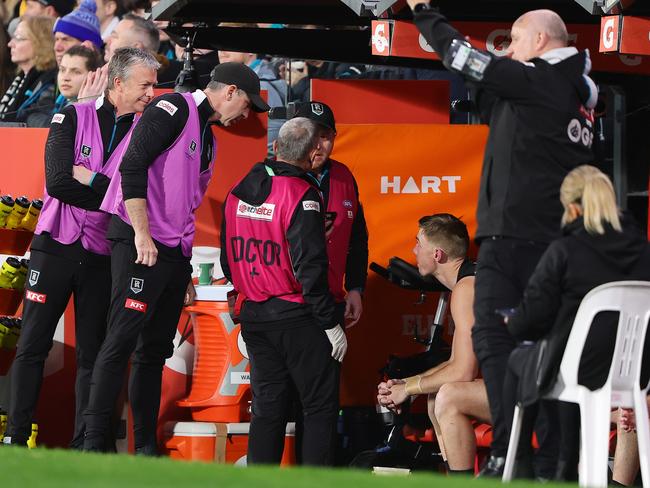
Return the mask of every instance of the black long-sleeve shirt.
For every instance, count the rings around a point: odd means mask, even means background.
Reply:
[[[122,192],[125,200],[136,198],[147,198],[148,169],[158,156],[173,145],[182,132],[189,118],[189,106],[181,94],[174,93],[163,95],[153,100],[145,109],[134,131],[120,166]],[[207,169],[214,156],[213,138],[209,120],[214,111],[203,91],[193,92],[194,101],[197,101],[201,138],[201,171]],[[109,239],[132,241],[134,237],[134,229],[115,215],[111,220],[108,233]],[[156,242],[160,258],[170,260],[184,259],[179,246],[172,248]]]
[[[369,254],[368,251],[368,232],[362,205],[359,201],[359,194],[356,180],[354,180],[355,191],[358,209],[353,221],[352,226],[346,262],[345,277],[345,288],[347,291],[356,290],[363,291],[366,285]],[[321,193],[326,209],[329,201],[330,179],[329,169],[331,165],[328,159],[321,173],[320,178],[308,172],[308,174],[313,183],[317,185]]]
[[[78,117],[74,106],[70,105],[63,110],[51,123],[45,150],[45,172],[46,188],[49,195],[67,204],[88,210],[98,210],[110,182],[108,177],[100,173],[96,174],[90,186],[83,185],[72,177]],[[107,97],[100,97],[95,103],[103,148],[103,164],[105,164],[128,132],[134,121],[133,112],[116,118],[115,109]],[[63,245],[51,238],[47,232],[34,237],[31,248],[37,250],[62,256],[72,260],[105,265],[106,257],[85,251],[78,241],[70,245]]]
[[[525,63],[505,57],[498,58],[486,52],[492,58],[480,81],[470,80],[482,118],[490,127],[483,163],[477,210],[477,240],[492,236],[505,236],[540,242],[550,242],[560,235],[560,219],[562,212],[558,190],[567,173],[579,164],[593,164],[591,141],[593,130],[593,120],[588,107],[595,105],[596,87],[586,76],[590,65],[588,54],[571,47],[552,49]],[[431,9],[423,9],[414,15],[414,22],[426,40],[443,60],[454,39],[463,39],[462,35],[448,23],[444,16]]]
[[[183,130],[189,118],[189,107],[182,94],[174,93],[163,95],[155,99],[145,108],[141,119],[136,127],[120,167],[123,195],[125,200],[133,198],[147,198],[147,172],[149,167],[159,155],[172,146]],[[213,157],[214,151],[212,134],[208,119],[215,113],[203,91],[197,91],[193,95],[198,104],[199,120],[202,140],[201,145],[201,171],[207,169]]]
[[[324,329],[329,329],[337,325],[335,316],[334,299],[330,293],[327,278],[328,261],[324,233],[324,212],[306,211],[300,202],[293,213],[286,235],[289,253],[295,277],[301,285],[304,299],[306,303],[302,304],[275,298],[262,302],[246,301],[241,313],[241,320],[248,330],[262,330],[283,329],[316,323]],[[230,193],[252,205],[261,205],[270,193],[272,180],[262,164],[253,167],[251,171]],[[277,176],[291,176],[308,180],[302,170],[285,162],[267,160],[264,164],[270,167]],[[227,218],[224,214],[221,232],[221,265],[225,276],[230,282],[232,277],[228,263],[229,246],[226,240]],[[302,198],[301,202],[321,200],[318,190],[311,187]]]
[[[45,177],[46,188],[49,195],[67,204],[88,210],[98,210],[110,182],[108,177],[100,173],[96,174],[90,186],[83,185],[73,178],[72,171],[74,160],[76,132],[77,128],[77,115],[74,106],[70,105],[61,112],[62,117],[58,117],[51,123],[45,150]],[[105,165],[115,149],[126,135],[133,124],[134,114],[125,114],[119,117],[115,116],[115,108],[106,97],[101,97],[95,102],[103,146],[103,161]]]

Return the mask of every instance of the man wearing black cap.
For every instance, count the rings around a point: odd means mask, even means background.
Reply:
[[[27,0],[26,5],[26,9],[24,15],[35,16],[47,16],[57,18],[68,14],[76,7],[76,0]]]
[[[228,127],[248,117],[249,111],[263,112],[270,109],[260,96],[260,81],[251,69],[238,63],[224,63],[214,68],[207,89],[185,94],[167,94],[153,100],[145,110],[134,132],[119,169],[112,179],[101,208],[113,215],[107,235],[112,242],[111,266],[112,276],[112,293],[107,336],[98,355],[93,372],[89,404],[84,416],[86,427],[84,450],[106,451],[111,414],[121,387],[128,360],[134,350],[129,387],[129,397],[133,413],[135,449],[138,454],[153,455],[157,453],[156,428],[160,400],[162,367],[173,351],[173,338],[183,305],[192,303],[194,296],[190,262],[194,232],[194,214],[204,197],[213,169],[215,143],[209,125],[214,122]]]
[[[366,284],[368,260],[368,233],[362,206],[359,201],[357,184],[350,170],[343,164],[330,158],[336,136],[335,118],[331,108],[322,102],[313,101],[296,105],[295,117],[306,117],[317,123],[320,143],[308,176],[320,190],[326,210],[326,232],[329,263],[328,279],[330,288],[337,305],[337,317],[340,324],[347,323],[348,328],[356,324],[362,313],[362,294]]]

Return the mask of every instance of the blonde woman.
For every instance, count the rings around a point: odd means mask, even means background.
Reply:
[[[581,301],[591,289],[608,282],[633,279],[650,280],[650,249],[646,239],[629,219],[622,215],[617,206],[613,186],[608,177],[595,167],[584,165],[576,168],[565,177],[560,189],[560,199],[565,211],[562,218],[563,237],[553,242],[542,257],[527,286],[523,300],[507,322],[508,331],[519,341],[536,341],[532,346],[520,346],[511,353],[504,389],[504,397],[511,423],[515,403],[520,400],[526,407],[524,422],[525,429],[518,454],[524,465],[531,458],[530,437],[538,399],[555,380],[573,322]],[[593,390],[603,386],[608,374],[616,335],[617,313],[600,313],[594,321],[583,352],[578,376],[580,383]],[[579,410],[575,404],[560,403],[553,405],[560,420],[556,428],[562,438],[559,446],[544,446],[542,450],[559,452],[556,479],[576,479],[579,442]]]
[[[54,103],[54,95],[56,80],[56,63],[54,55],[52,30],[54,23],[54,18],[40,16],[34,17],[27,16],[21,20],[8,44],[12,62],[19,68],[16,76],[5,93],[0,100],[0,122],[22,122],[32,127],[46,127],[49,123]]]

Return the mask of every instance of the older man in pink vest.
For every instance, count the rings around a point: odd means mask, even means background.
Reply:
[[[141,112],[152,98],[158,64],[153,56],[139,49],[129,48],[117,51],[108,68],[110,78],[107,93],[95,101],[68,106],[60,113],[53,116],[45,152],[46,180],[44,203],[31,248],[31,256],[23,312],[23,328],[12,370],[11,395],[8,432],[4,443],[24,445],[31,434],[31,424],[41,385],[44,363],[50,349],[57,324],[70,298],[74,294],[77,362],[75,431],[71,446],[81,449],[85,429],[82,414],[88,401],[92,368],[105,334],[111,287],[110,246],[106,236],[110,215],[98,210],[114,172],[127,146],[137,119],[136,112]]]

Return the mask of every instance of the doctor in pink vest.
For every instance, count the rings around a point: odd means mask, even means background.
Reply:
[[[309,177],[319,189],[325,205],[327,251],[329,260],[328,282],[337,305],[337,311],[341,323],[346,323],[348,328],[356,324],[360,318],[363,310],[362,295],[366,285],[368,261],[368,233],[362,206],[359,201],[359,194],[357,184],[352,173],[346,165],[330,158],[336,137],[336,128],[334,115],[330,107],[324,103],[316,101],[297,104],[295,116],[308,118],[318,125],[319,148],[315,155],[311,169],[307,173]]]
[[[305,175],[319,148],[316,124],[305,118],[294,118],[283,124],[274,145],[277,158],[256,164],[244,178],[236,184],[226,198],[221,235],[221,264],[225,275],[245,297],[240,314],[242,336],[246,344],[251,366],[252,414],[248,448],[248,462],[252,464],[279,464],[283,450],[286,425],[291,410],[292,392],[297,391],[303,409],[304,423],[302,458],[306,465],[331,465],[336,430],[340,363],[347,349],[345,334],[337,319],[333,299],[328,286],[328,263],[325,239],[323,203],[317,190]]]
[[[106,93],[97,100],[68,106],[52,118],[45,153],[45,171],[46,179],[44,204],[33,239],[23,312],[23,326],[16,357],[12,367],[11,396],[9,412],[9,426],[4,443],[25,445],[31,433],[31,424],[41,385],[44,363],[50,349],[57,324],[72,296],[74,297],[77,371],[75,431],[71,447],[82,448],[85,427],[82,415],[88,401],[93,366],[105,334],[111,287],[110,246],[106,236],[110,216],[99,208],[113,174],[121,159],[137,120],[136,112],[141,112],[152,99],[158,63],[152,55],[139,49],[129,48],[117,51],[108,67],[109,83]]]

